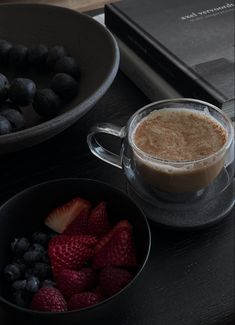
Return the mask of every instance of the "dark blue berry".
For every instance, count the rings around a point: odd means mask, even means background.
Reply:
[[[33,276],[29,278],[28,278],[26,283],[25,290],[28,292],[32,293],[36,293],[39,289],[40,286],[40,282],[38,278],[34,276]]]
[[[55,46],[51,48],[50,47],[48,54],[47,61],[46,61],[48,66],[50,67],[54,67],[55,63],[61,58],[67,55],[67,53],[64,47],[62,46]]]
[[[20,291],[15,291],[12,295],[12,299],[15,304],[21,307],[28,307],[30,300],[29,302],[29,298],[23,291],[19,290]]]
[[[57,284],[53,281],[49,279],[44,280],[41,284],[41,287],[55,287],[56,285]]]
[[[46,234],[42,232],[35,232],[34,234],[33,232],[32,239],[34,243],[37,243],[43,245],[47,244],[48,238],[47,234]]]
[[[27,279],[33,276],[34,275],[33,271],[33,267],[29,268],[30,267],[26,268],[25,273],[26,274],[24,274],[26,279]]]
[[[28,264],[32,264],[41,260],[41,256],[42,256],[41,252],[33,250],[31,251],[27,251],[29,252],[24,253],[24,261]]]
[[[24,273],[26,269],[26,267],[25,262],[23,258],[17,258],[17,259],[13,261],[13,265],[14,264],[18,267],[19,267],[21,274],[25,274]]]
[[[41,253],[39,254],[43,254],[45,253],[45,249],[44,246],[40,245],[42,244],[34,243],[35,244],[31,245],[29,250],[31,251],[35,251]]]
[[[21,290],[25,290],[27,280],[26,282],[25,278],[24,280],[18,280],[12,283],[11,287],[13,291]]]
[[[4,116],[0,115],[0,135],[2,135],[7,134],[12,132],[12,128],[11,124]]]
[[[48,118],[55,116],[59,113],[61,106],[61,102],[60,98],[56,95],[54,91],[50,89],[40,89],[42,90],[38,90],[35,96],[33,103],[33,107],[34,109],[40,116]]]
[[[5,40],[0,40],[0,64],[1,64],[5,65],[8,61],[9,52],[12,47],[12,45],[8,42]]]
[[[48,53],[48,49],[46,45],[41,44],[39,45],[34,46],[30,48],[29,47],[28,55],[28,59],[29,63],[35,67],[40,66],[45,63]]]
[[[30,245],[30,244],[27,238],[23,237],[18,239],[17,238],[11,243],[11,247],[12,251],[15,256],[22,256],[28,249]]]
[[[39,277],[40,278],[45,278],[49,277],[51,273],[51,269],[49,265],[45,263],[39,262],[37,263],[35,263],[33,271],[35,276]]]
[[[9,89],[9,97],[12,101],[14,103],[17,105],[22,106],[26,106],[30,104],[32,102],[36,92],[36,87],[35,83],[31,80],[26,78],[18,78],[14,80],[13,81]]]
[[[65,73],[59,73],[55,75],[51,82],[51,87],[54,92],[62,99],[65,100],[70,100],[77,96],[78,90],[78,85],[75,79],[71,76]]]
[[[0,106],[0,114],[6,118],[11,124],[14,132],[23,128],[24,128],[26,122],[20,110],[18,109],[11,108],[11,106],[14,107],[15,105],[11,103],[7,102]]]
[[[9,64],[17,68],[22,68],[26,67],[27,63],[27,58],[28,48],[24,46],[19,44],[19,45],[13,45],[9,52]]]
[[[72,57],[67,56],[58,60],[55,65],[55,72],[60,73],[65,73],[70,75],[76,78],[78,78],[80,74],[79,71],[79,67],[77,61]]]
[[[50,264],[50,260],[47,254],[47,252],[46,252],[42,255],[42,259],[41,260],[43,263]]]
[[[16,265],[14,264],[10,264],[5,267],[3,272],[4,272],[5,277],[8,281],[12,282],[19,279],[21,276],[20,268]]]
[[[9,82],[5,75],[4,75],[0,73],[0,103],[4,101],[8,98]]]

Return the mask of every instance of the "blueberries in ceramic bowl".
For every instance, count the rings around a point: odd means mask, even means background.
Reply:
[[[5,75],[4,75],[0,73],[0,103],[6,100],[8,96],[9,82]]]
[[[36,92],[36,94],[33,103],[33,107],[36,112],[41,116],[46,117],[52,117],[57,115],[61,107],[61,101],[60,99],[52,89],[41,89]]]
[[[9,64],[14,67],[19,68],[25,68],[27,65],[27,59],[28,49],[26,46],[18,44],[13,46],[12,47],[9,52]]]
[[[36,87],[35,83],[31,80],[26,78],[16,78],[16,79],[12,81],[9,91],[9,98],[16,104],[20,106],[26,106],[30,104],[32,102],[36,92]]]
[[[55,75],[51,82],[51,87],[54,92],[62,99],[65,100],[70,100],[77,96],[78,90],[78,85],[75,79],[71,76],[65,73],[59,73]]]

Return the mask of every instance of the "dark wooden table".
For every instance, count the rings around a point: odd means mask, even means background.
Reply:
[[[136,286],[134,297],[126,307],[125,311],[116,311],[120,316],[120,325],[191,325],[234,324],[235,320],[234,303],[234,222],[231,214],[222,223],[210,229],[199,232],[189,233],[175,232],[171,230],[164,230],[151,223],[152,239],[152,247],[150,257],[142,278]],[[119,73],[114,83],[108,92],[90,113],[83,118],[72,127],[53,139],[27,150],[5,156],[0,157],[0,204],[19,191],[34,184],[51,179],[66,177],[82,177],[98,179],[125,190],[125,181],[121,171],[102,162],[90,154],[86,142],[86,136],[89,128],[98,122],[110,121],[117,124],[124,125],[130,115],[149,101],[123,74]],[[8,325],[4,317],[0,313],[0,324]]]

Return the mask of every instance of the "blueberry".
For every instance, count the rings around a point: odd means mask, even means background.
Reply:
[[[29,278],[28,278],[26,283],[25,290],[28,292],[32,293],[36,293],[39,289],[40,286],[40,282],[38,278],[34,276],[33,276]]]
[[[9,52],[12,47],[12,45],[8,42],[5,40],[0,40],[0,64],[6,64],[8,61]]]
[[[4,101],[8,98],[9,82],[5,75],[4,75],[0,73],[0,103]]]
[[[30,245],[30,244],[27,238],[23,237],[18,239],[17,238],[11,243],[11,247],[12,251],[15,256],[22,256],[28,249]]]
[[[58,60],[63,57],[67,55],[67,52],[63,46],[55,46],[51,48],[50,47],[48,54],[47,61],[46,61],[48,66],[51,67],[53,67]]]
[[[12,132],[12,128],[11,124],[5,117],[0,115],[0,135],[2,135],[7,134]]]
[[[13,264],[17,266],[18,267],[19,267],[21,274],[24,274],[25,270],[26,272],[26,267],[25,262],[23,258],[18,258],[12,262],[14,263]]]
[[[22,68],[26,67],[27,64],[27,60],[28,48],[22,45],[13,45],[9,52],[9,64],[17,68]]]
[[[29,298],[23,291],[19,290],[20,291],[15,291],[12,296],[12,299],[15,304],[21,307],[26,307],[28,306],[30,301],[29,302]]]
[[[28,59],[29,63],[35,67],[36,66],[40,66],[45,63],[48,53],[48,49],[46,45],[40,44],[41,45],[37,45],[30,48],[28,52]]]
[[[3,116],[10,122],[14,132],[24,128],[26,122],[21,112],[17,109],[8,108],[4,105],[0,107],[0,114]]]
[[[46,250],[42,256],[41,260],[43,263],[50,264],[50,260],[48,256]]]
[[[30,247],[30,251],[35,251],[40,253],[41,255],[45,253],[45,248],[40,244],[35,243]]]
[[[14,281],[20,278],[21,276],[20,268],[16,265],[14,264],[11,264],[7,265],[4,269],[4,274],[7,280],[12,282],[13,281]]]
[[[25,275],[24,273],[26,279],[27,279],[33,276],[34,275],[33,270],[34,272],[33,267],[31,268],[27,267],[25,271]]]
[[[55,75],[51,82],[51,87],[56,94],[64,100],[70,100],[76,96],[78,92],[78,85],[75,79],[69,75],[64,73],[59,73]]]
[[[39,277],[40,278],[47,278],[51,273],[51,269],[49,265],[45,263],[37,262],[39,263],[35,263],[33,271],[35,276]]]
[[[24,280],[18,280],[13,282],[11,286],[11,289],[14,291],[21,290],[25,290],[27,280],[26,282],[25,278]]]
[[[42,256],[41,252],[33,250],[34,251],[29,251],[25,253],[24,254],[24,259],[25,263],[30,264],[32,264],[41,260],[41,256]]]
[[[73,77],[78,78],[80,73],[79,72],[79,67],[77,61],[72,57],[67,56],[58,60],[55,65],[55,72],[60,73],[66,73],[73,76]]]
[[[53,281],[49,279],[47,279],[43,281],[41,285],[41,287],[55,287],[56,285],[57,284]]]
[[[32,239],[34,243],[37,243],[43,245],[45,245],[47,243],[48,239],[48,238],[47,234],[46,234],[42,232],[35,232],[34,234],[33,232]]]
[[[26,106],[30,104],[32,102],[36,92],[36,86],[34,82],[32,80],[24,78],[17,78],[16,80],[15,78],[11,84],[9,91],[9,97],[12,101],[14,103],[17,105],[22,106]]]
[[[56,95],[54,91],[50,89],[40,89],[42,90],[38,90],[36,94],[34,99],[33,106],[34,110],[41,116],[48,118],[52,117],[57,115],[61,107],[61,102],[60,98]]]

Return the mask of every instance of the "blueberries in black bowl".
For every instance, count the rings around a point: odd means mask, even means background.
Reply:
[[[35,83],[31,80],[26,78],[17,78],[12,81],[9,91],[9,98],[16,104],[20,106],[26,106],[30,104],[33,100],[36,92],[36,87]]]
[[[61,107],[61,101],[60,99],[52,89],[41,89],[36,92],[36,94],[33,103],[33,107],[34,109],[40,116],[48,118],[52,117],[57,115]]]
[[[11,264],[7,265],[4,269],[4,273],[5,277],[8,281],[12,282],[19,279],[21,277],[21,273],[20,269],[17,265],[13,264]]]
[[[9,52],[12,47],[12,46],[8,41],[4,40],[0,40],[0,65],[6,64],[8,62]]]
[[[30,244],[27,238],[23,237],[18,239],[17,238],[11,243],[11,247],[12,251],[15,256],[22,256],[28,249],[30,245]]]
[[[70,100],[77,96],[78,90],[78,85],[76,81],[73,77],[68,74],[64,73],[59,73],[55,75],[51,82],[51,88],[61,99],[66,100]]]
[[[9,54],[9,64],[14,67],[19,68],[25,68],[27,65],[27,59],[28,49],[26,46],[22,45],[18,44],[20,45],[15,45],[10,49]]]

